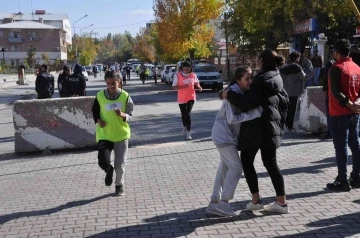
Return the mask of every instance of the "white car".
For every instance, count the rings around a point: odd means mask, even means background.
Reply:
[[[172,67],[171,67],[165,72],[164,76],[165,80],[165,84],[172,84],[173,78],[173,76],[176,70],[176,67],[174,66]]]
[[[161,79],[161,82],[165,82],[165,75],[168,70],[172,67],[176,67],[176,66],[175,64],[171,64],[169,65],[165,65],[162,71],[161,72],[161,77],[160,75]]]

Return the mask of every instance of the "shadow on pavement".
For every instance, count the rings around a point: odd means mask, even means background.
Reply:
[[[106,194],[90,199],[80,200],[66,203],[57,207],[42,210],[32,211],[22,212],[18,212],[10,214],[2,215],[0,217],[0,225],[10,221],[13,220],[25,217],[29,217],[38,216],[48,215],[67,209],[80,206],[86,205],[93,202],[112,196],[112,194]]]
[[[197,228],[202,227],[210,226],[218,224],[224,224],[239,221],[249,220],[258,218],[262,218],[266,216],[286,216],[286,214],[284,215],[272,213],[260,212],[261,215],[257,215],[250,211],[242,210],[238,216],[225,218],[206,214],[206,207],[201,208],[180,213],[173,213],[165,214],[145,219],[146,224],[142,224],[124,227],[106,231],[95,235],[89,236],[87,237],[94,237],[98,238],[102,237],[119,236],[127,237],[128,235],[149,237],[153,235],[158,237],[162,236],[167,237],[180,237],[192,234]],[[328,193],[328,191],[318,191],[316,192],[292,194],[287,197],[290,199],[312,197]],[[244,209],[246,205],[251,200],[245,200],[243,201],[235,202],[231,204],[236,208]],[[265,200],[271,200],[271,198],[265,198]]]

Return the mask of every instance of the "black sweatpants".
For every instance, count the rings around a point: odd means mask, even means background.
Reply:
[[[286,120],[286,127],[290,130],[294,129],[293,128],[294,120],[296,112],[297,103],[298,99],[297,95],[296,97],[289,97],[289,101],[290,101],[288,110]]]
[[[187,128],[187,131],[190,131],[191,129],[191,119],[190,114],[192,110],[194,104],[194,100],[187,101],[189,102],[183,104],[179,104],[180,109],[182,117],[183,126]]]
[[[277,164],[276,155],[276,149],[268,148],[260,148],[262,160],[265,167],[270,177],[274,187],[277,196],[285,195],[285,191],[284,180],[280,170]],[[258,180],[256,172],[254,165],[254,161],[259,148],[255,149],[252,149],[241,151],[241,159],[243,167],[244,174],[250,190],[252,194],[259,192],[258,184]]]

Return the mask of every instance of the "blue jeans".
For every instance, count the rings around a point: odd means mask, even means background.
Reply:
[[[321,70],[321,68],[316,68],[312,69],[314,70],[314,83],[313,81],[314,86],[318,86],[319,85],[319,81]]]
[[[334,144],[337,164],[338,170],[338,181],[343,182],[347,181],[347,173],[348,153],[347,146],[349,146],[352,152],[353,170],[350,176],[352,178],[359,178],[360,166],[360,155],[359,132],[359,114],[349,114],[351,115],[335,116],[330,116],[330,126]]]

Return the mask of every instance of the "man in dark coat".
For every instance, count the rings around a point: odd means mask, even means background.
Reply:
[[[35,83],[35,89],[38,94],[38,99],[42,99],[51,98],[54,93],[54,76],[47,72],[47,65],[45,64],[43,64],[40,69],[40,71],[38,75],[37,76]]]
[[[76,64],[74,67],[74,72],[73,74],[69,76],[69,83],[68,87],[69,95],[72,97],[81,96],[85,96],[86,82],[86,80],[83,74],[82,73],[82,67],[80,64]]]
[[[70,96],[68,88],[69,86],[69,85],[70,67],[69,67],[65,65],[63,68],[63,71],[60,75],[59,73],[58,82],[58,86],[59,94],[61,98],[64,97],[68,97]]]

